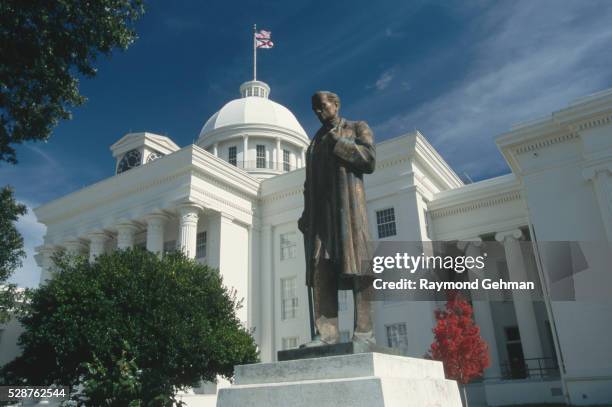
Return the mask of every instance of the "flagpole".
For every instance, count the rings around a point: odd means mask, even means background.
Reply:
[[[256,31],[256,24],[254,24],[253,27],[253,80],[256,81],[256,72],[257,56],[256,35],[255,37]]]

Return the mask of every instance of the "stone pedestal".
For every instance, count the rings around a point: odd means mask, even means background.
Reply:
[[[456,382],[445,379],[442,363],[435,361],[375,353],[361,353],[349,355],[336,356],[237,366],[235,372],[235,381],[231,387],[219,390],[217,407],[343,407],[462,407],[459,391]]]
[[[337,344],[308,347],[303,347],[292,349],[277,351],[277,361],[283,361],[301,359],[337,356],[361,353],[372,353],[387,354],[401,356],[401,352],[397,349],[378,345],[367,342],[355,342],[351,341]]]

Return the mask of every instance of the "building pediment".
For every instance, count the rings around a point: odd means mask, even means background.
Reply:
[[[128,151],[140,148],[144,146],[161,153],[167,155],[179,150],[181,148],[168,137],[147,132],[141,132],[139,133],[128,133],[116,142],[110,147],[114,157],[117,157],[122,155]]]

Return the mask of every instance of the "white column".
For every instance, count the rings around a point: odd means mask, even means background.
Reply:
[[[135,235],[139,228],[135,223],[131,222],[124,222],[117,225],[117,248],[123,250],[134,247],[135,239]]]
[[[249,164],[248,163],[248,135],[244,135],[243,138],[243,168],[245,169],[247,168]]]
[[[260,282],[255,272],[259,268],[255,266],[254,262],[257,257],[258,242],[259,238],[253,235],[259,231],[252,225],[247,226],[248,240],[248,286],[247,321],[250,329],[255,329],[254,333],[254,337],[257,343],[259,343],[259,320],[258,301],[260,301]]]
[[[487,342],[489,350],[490,362],[490,367],[484,370],[484,375],[487,378],[497,378],[501,377],[501,370],[493,320],[490,304],[490,302],[485,300],[472,300],[474,315],[474,320],[479,327],[482,338]],[[476,257],[481,255],[482,238],[476,237],[458,242],[458,248],[464,252],[466,256]],[[476,279],[480,279],[484,276],[478,274],[478,271],[468,270],[468,275],[470,282]]]
[[[177,247],[184,252],[187,257],[194,259],[196,254],[197,227],[198,223],[200,208],[199,206],[192,204],[187,204],[179,207],[179,230]]]
[[[218,157],[218,143],[214,143],[213,148],[213,154]]]
[[[261,227],[261,252],[260,256],[261,286],[260,316],[261,324],[261,342],[260,344],[262,361],[269,362],[276,360],[276,355],[274,351],[275,345],[275,334],[274,329],[275,323],[274,303],[275,305],[274,279],[273,264],[274,264],[272,255],[273,249],[272,243],[273,239],[273,230],[271,226],[267,225]]]
[[[52,269],[54,265],[52,258],[53,255],[58,248],[54,246],[50,245],[42,245],[37,248],[38,254],[37,258],[37,262],[41,269],[40,284],[44,284],[48,280],[51,278]]]
[[[281,140],[278,136],[276,139],[276,165],[274,168],[278,170],[282,170],[283,169],[282,162]]]
[[[305,154],[306,156],[306,148],[302,148],[301,153],[301,166],[304,167],[305,167],[306,163]]]
[[[106,248],[106,244],[110,237],[106,232],[102,231],[97,231],[89,234],[90,243],[89,248],[89,261],[91,262],[95,261],[96,257],[100,256],[100,255],[105,253]]]
[[[522,347],[525,359],[543,357],[536,317],[530,292],[526,290],[512,290],[513,302],[517,319]],[[522,232],[518,229],[508,231],[500,232],[495,235],[495,239],[500,242],[503,242],[504,246],[510,279],[515,282],[528,281],[527,272],[525,267],[525,263],[519,240],[522,236]]]
[[[155,253],[161,256],[163,254],[164,244],[164,235],[165,225],[168,219],[167,215],[160,213],[153,213],[146,216],[147,228],[146,243],[146,247],[148,251]]]
[[[71,239],[64,242],[63,245],[66,249],[67,253],[71,255],[82,255],[87,249],[87,245],[79,238],[74,238],[76,239]]]

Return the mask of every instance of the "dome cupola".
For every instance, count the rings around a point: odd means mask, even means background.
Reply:
[[[243,98],[252,96],[255,97],[269,98],[270,88],[265,82],[259,81],[253,80],[255,81],[250,81],[243,83],[240,87],[240,93]]]
[[[305,151],[310,141],[300,123],[289,109],[269,99],[270,87],[265,82],[253,80],[243,83],[240,87],[241,98],[230,101],[207,120],[200,133],[197,143],[200,147],[259,178],[266,178],[305,166]]]

